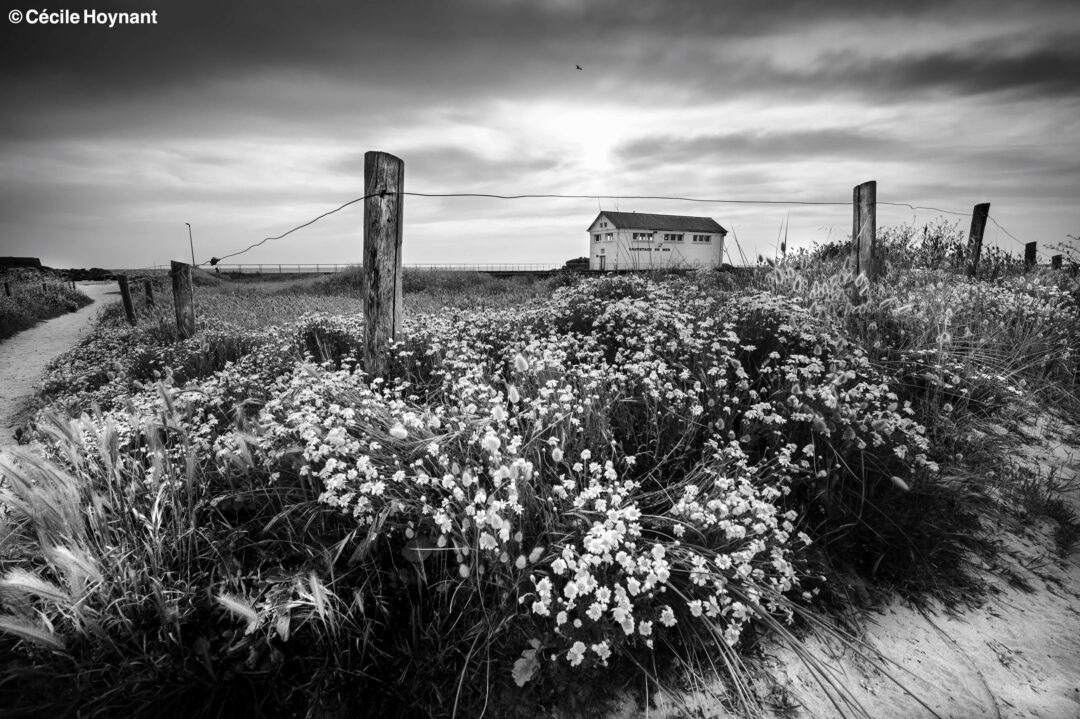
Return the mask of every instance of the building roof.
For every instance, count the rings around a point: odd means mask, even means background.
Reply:
[[[602,216],[607,218],[616,229],[635,229],[661,231],[680,231],[728,234],[726,230],[713,219],[708,217],[687,216],[629,212],[617,212],[603,211],[597,216],[597,220]],[[596,220],[589,225],[595,224]]]

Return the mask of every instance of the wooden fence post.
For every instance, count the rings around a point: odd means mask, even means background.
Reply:
[[[42,282],[42,288],[44,292],[47,292],[47,283],[44,279]]]
[[[128,277],[125,275],[118,275],[118,282],[126,318],[130,324],[135,325],[136,319]]]
[[[874,271],[874,244],[876,236],[876,181],[869,181],[856,186],[853,193],[853,226],[851,252],[856,276],[864,273],[868,280],[873,279]]]
[[[401,253],[403,234],[402,222],[404,162],[389,153],[370,151],[365,154],[365,218],[363,247],[365,336],[364,341],[364,369],[370,376],[386,376],[388,365],[388,348],[400,331],[402,315]]]
[[[1024,263],[1026,269],[1034,268],[1037,263],[1037,242],[1030,242],[1025,244],[1025,258]]]
[[[144,285],[145,303],[147,308],[155,307],[153,283],[148,279],[144,281]]]
[[[12,294],[9,282],[5,281],[4,284],[4,288],[5,296],[10,297],[12,296]]]
[[[170,275],[172,279],[173,293],[177,328],[182,338],[191,338],[195,332],[195,320],[191,274],[191,265],[182,262],[171,261],[171,270]]]
[[[989,213],[990,203],[982,203],[974,206],[969,236],[968,247],[969,262],[967,275],[975,278],[981,253],[981,247],[985,228]]]

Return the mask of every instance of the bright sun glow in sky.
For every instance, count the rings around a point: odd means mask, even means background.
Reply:
[[[852,187],[877,179],[879,200],[968,213],[977,202],[992,203],[986,243],[1019,253],[1022,242],[1037,241],[1044,258],[1080,231],[1080,13],[1071,1],[912,0],[904,3],[848,0],[784,4],[714,0],[517,2],[485,0],[267,4],[250,0],[226,3],[159,1],[155,24],[113,27],[4,22],[0,148],[0,254],[37,256],[53,267],[138,268],[189,257],[186,221],[193,227],[197,261],[228,254],[294,227],[363,194],[363,153],[381,149],[405,160],[405,190],[432,193],[611,195],[615,198],[509,200],[405,197],[405,263],[561,263],[588,253],[585,229],[601,209],[710,216],[735,233],[747,258],[773,254],[784,222],[793,249],[850,234]],[[359,261],[364,210],[358,203],[284,239],[264,244],[230,261],[248,263],[343,263]],[[878,226],[951,219],[966,231],[970,218],[882,204]],[[630,199],[639,195],[840,203],[836,206],[714,203]]]

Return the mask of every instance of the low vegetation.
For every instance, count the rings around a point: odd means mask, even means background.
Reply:
[[[93,335],[54,365],[43,388],[52,406],[35,428],[45,457],[24,454],[2,466],[8,512],[0,537],[0,704],[50,716],[498,716],[595,713],[618,691],[648,693],[721,674],[729,690],[716,700],[746,716],[760,715],[775,698],[757,690],[748,667],[763,635],[778,636],[815,667],[797,638],[807,627],[845,637],[829,618],[853,580],[918,598],[978,592],[968,564],[982,550],[978,525],[991,509],[1024,501],[1073,528],[1076,521],[1048,490],[1020,486],[1032,478],[1000,472],[995,497],[976,478],[1002,456],[972,439],[979,427],[1020,404],[1046,401],[1076,413],[1080,375],[1080,285],[1066,273],[1003,271],[972,280],[937,261],[939,244],[958,252],[954,231],[940,226],[920,239],[910,227],[885,234],[887,280],[870,285],[852,275],[833,245],[801,253],[738,284],[712,273],[527,282],[437,274],[406,276],[406,317],[387,378],[370,378],[358,367],[363,331],[356,275],[272,293],[223,283],[196,292],[199,331],[179,342],[166,296],[132,328],[110,307]],[[829,685],[838,709],[859,715],[841,685]]]
[[[6,339],[45,320],[71,312],[91,303],[90,299],[80,292],[72,288],[70,282],[48,271],[26,268],[14,268],[0,271],[0,340]]]

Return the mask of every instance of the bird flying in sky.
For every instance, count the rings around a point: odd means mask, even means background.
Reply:
[[[576,65],[576,69],[580,71],[580,70],[584,70],[583,69],[580,65]]]

